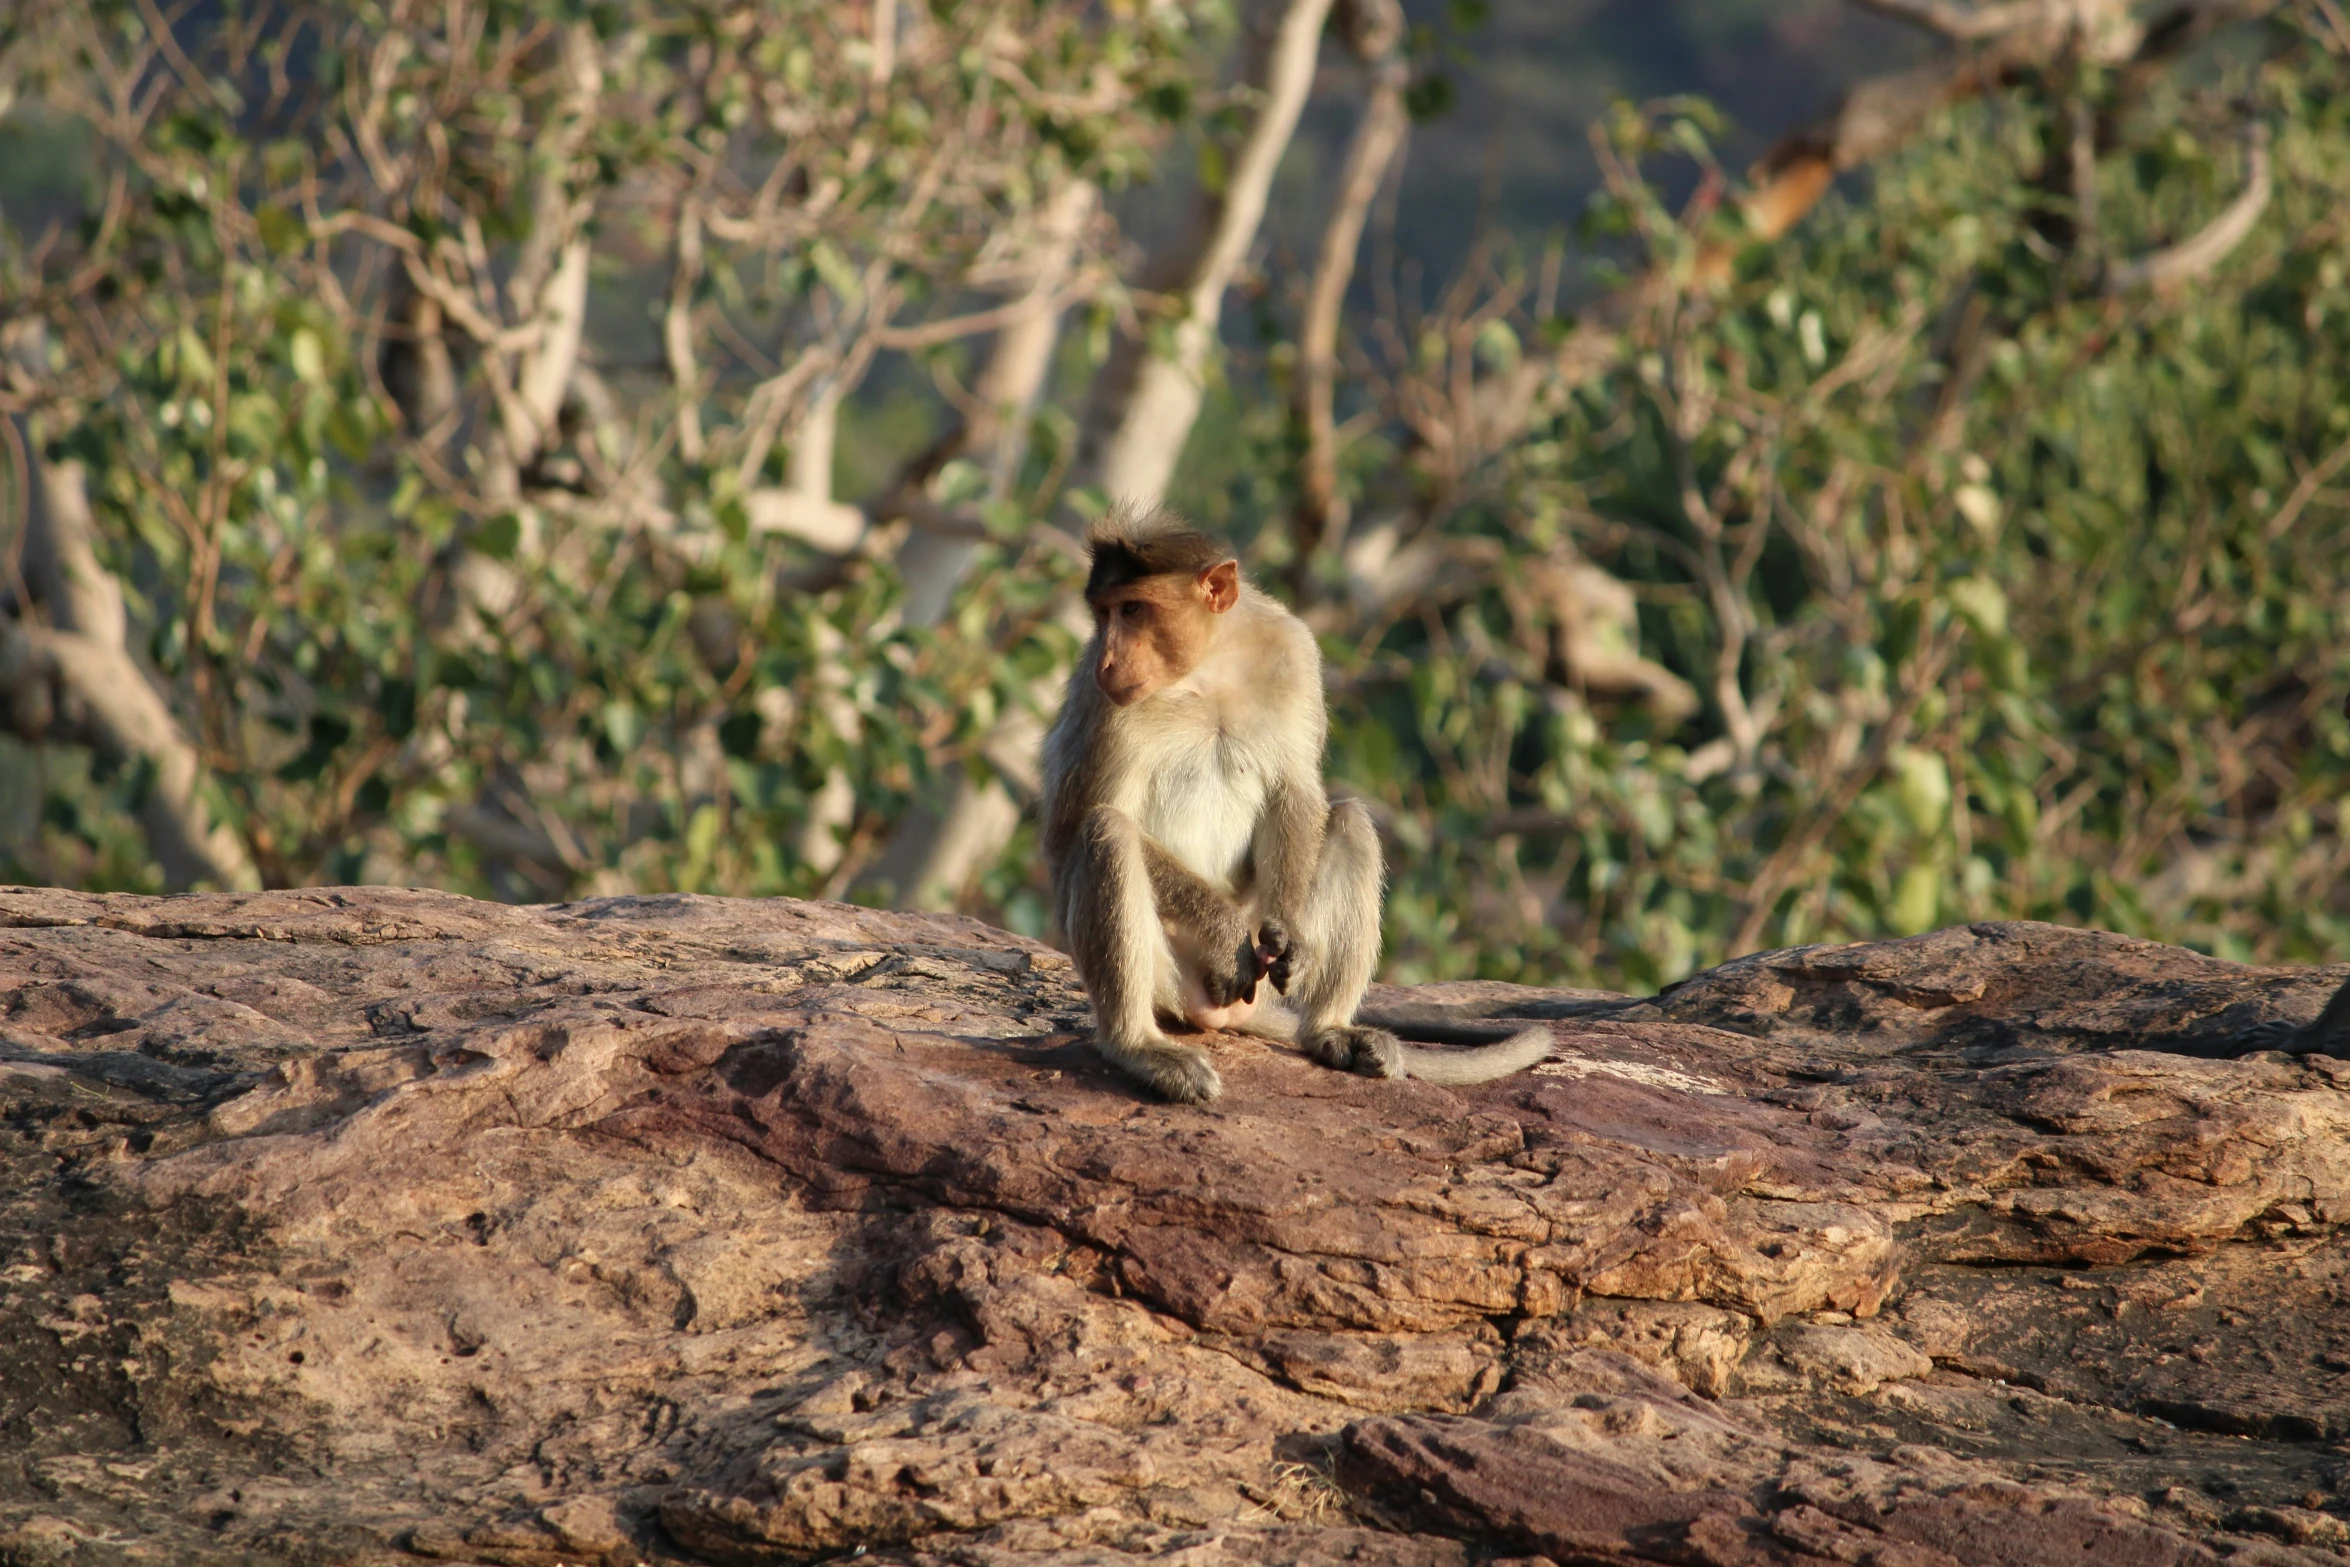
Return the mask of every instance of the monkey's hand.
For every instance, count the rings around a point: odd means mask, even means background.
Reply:
[[[1277,992],[1286,995],[1301,959],[1296,943],[1285,924],[1277,918],[1268,918],[1261,923],[1254,948],[1254,953],[1264,975],[1270,979]]]
[[[1229,968],[1221,972],[1212,964],[1200,975],[1202,988],[1210,1004],[1219,1008],[1256,1000],[1259,982],[1266,972],[1266,965],[1257,942],[1241,927],[1230,935],[1232,957]]]

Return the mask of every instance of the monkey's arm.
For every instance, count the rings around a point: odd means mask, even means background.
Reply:
[[[1159,843],[1146,835],[1141,839],[1154,901],[1163,923],[1188,929],[1212,928],[1219,915],[1237,915],[1236,905],[1186,866]]]
[[[1295,946],[1322,853],[1329,807],[1318,779],[1306,782],[1291,778],[1278,781],[1269,793],[1251,843],[1258,906],[1263,920],[1258,936],[1260,954],[1277,990],[1287,994],[1298,957]]]
[[[1211,1003],[1219,1006],[1256,998],[1258,982],[1267,971],[1255,936],[1243,920],[1238,905],[1176,859],[1168,850],[1146,835],[1140,840],[1156,913],[1178,951],[1186,954],[1199,972],[1201,985]]]

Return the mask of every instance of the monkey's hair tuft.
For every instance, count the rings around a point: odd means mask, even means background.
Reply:
[[[1176,573],[1195,574],[1234,557],[1234,551],[1223,541],[1193,527],[1179,515],[1163,507],[1144,508],[1122,503],[1088,526],[1085,538],[1091,552],[1091,568],[1085,592],[1089,600],[1143,578]]]

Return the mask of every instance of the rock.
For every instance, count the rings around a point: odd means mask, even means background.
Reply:
[[[1593,1299],[1562,1318],[1529,1322],[1517,1337],[1518,1359],[1582,1344],[1612,1348],[1667,1374],[1694,1391],[1715,1398],[1728,1392],[1750,1348],[1755,1324],[1751,1318],[1717,1308],[1687,1302]]]
[[[525,910],[387,889],[157,899],[0,890],[0,1444],[0,1562],[793,1562],[848,1553],[918,1564],[1309,1563],[1458,1567],[1491,1560],[1930,1563],[2320,1561],[2350,1540],[2340,1443],[2350,1442],[2350,1063],[2252,1049],[2316,1015],[2342,971],[2249,969],[2095,932],[1989,924],[1903,942],[1757,955],[1648,999],[1465,983],[1380,996],[1549,1021],[1557,1051],[1532,1074],[1466,1091],[1347,1077],[1251,1041],[1211,1038],[1228,1097],[1206,1108],[1152,1102],[1092,1056],[1083,997],[1060,954],[968,920],[785,902],[633,897]]]
[[[550,1530],[558,1546],[567,1553],[603,1558],[632,1553],[633,1542],[622,1522],[616,1499],[608,1496],[590,1495],[575,1497],[541,1508],[538,1520]]]
[[[1881,1328],[1822,1324],[1799,1327],[1787,1335],[1780,1349],[1788,1365],[1840,1391],[1855,1394],[1868,1394],[1887,1382],[1929,1376],[1934,1368],[1930,1357]]]
[[[1764,1431],[1609,1371],[1605,1352],[1585,1352],[1580,1394],[1552,1382],[1552,1407],[1525,1399],[1485,1420],[1426,1415],[1362,1421],[1341,1434],[1339,1476],[1398,1526],[1484,1534],[1504,1549],[1536,1551],[1561,1560],[1701,1562],[1717,1567],[1814,1562],[1882,1563],[1887,1567],[1944,1567],[1953,1562],[2039,1567],[2217,1564],[2221,1554],[2169,1525],[2147,1519],[2145,1504],[2002,1479],[1929,1447],[1898,1446],[1889,1460],[1796,1453]]]

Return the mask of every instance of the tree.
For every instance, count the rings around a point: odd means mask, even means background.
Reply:
[[[666,888],[883,897],[1041,923],[1022,800],[1078,639],[1076,526],[1110,499],[1165,496],[1232,531],[1323,632],[1333,684],[1335,775],[1374,804],[1390,840],[1393,971],[1653,985],[1754,945],[1879,935],[2004,914],[2091,921],[2250,956],[2332,956],[2343,944],[2344,469],[2343,32],[2325,6],[1874,2],[1947,40],[1939,59],[1873,82],[1733,179],[1702,103],[1625,104],[1594,132],[1605,182],[1577,244],[1530,246],[1493,224],[1455,275],[1418,287],[1375,214],[1447,57],[1375,0],[1271,0],[1245,7],[663,2],[628,15],[551,0],[459,10],[346,0],[189,14],[164,31],[143,6],[42,3],[0,38],[9,116],[89,174],[87,200],[55,225],[0,212],[0,273],[17,563],[0,581],[4,722],[45,772],[50,822],[21,874],[176,885],[386,877],[518,897]],[[1260,220],[1315,84],[1360,104],[1309,255],[1291,268]],[[1182,166],[1190,216],[1123,238],[1136,179]]]
[[[8,231],[9,401],[38,493],[64,496],[90,472],[104,567],[143,588],[138,619],[177,726],[112,711],[107,694],[131,690],[47,580],[10,602],[10,726],[27,739],[77,738],[146,769],[172,803],[145,816],[171,884],[384,873],[552,893],[589,878],[700,881],[726,855],[740,874],[814,891],[973,697],[885,608],[873,572],[840,569],[934,535],[967,542],[984,524],[937,496],[962,450],[949,441],[865,508],[832,496],[836,417],[881,354],[935,355],[974,335],[1028,333],[1098,287],[1092,190],[1132,175],[1190,74],[1190,18],[1169,7],[1113,16],[1070,2],[972,8],[678,3],[618,27],[603,9],[554,1],[469,9],[339,0],[163,18],[133,5],[40,5],[19,16],[0,61],[11,95],[61,135],[89,137],[101,194],[80,233]],[[595,315],[651,295],[659,316],[653,339]],[[74,526],[55,504],[30,518],[33,555]],[[1032,399],[1044,355],[1028,352],[1030,384],[987,388],[1013,409]]]

